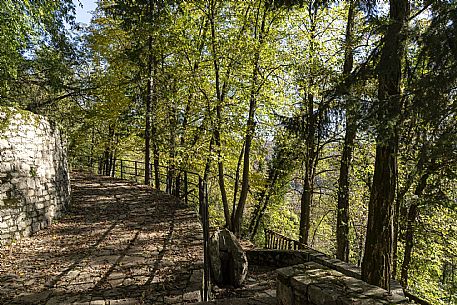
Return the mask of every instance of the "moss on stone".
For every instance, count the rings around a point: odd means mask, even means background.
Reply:
[[[10,118],[13,113],[13,112],[12,108],[3,106],[0,106],[0,134],[2,134],[5,129],[8,128],[10,120]]]
[[[32,124],[36,127],[38,127],[40,122],[40,120],[39,116],[29,111],[14,108],[5,106],[0,106],[0,135],[10,124],[10,121],[12,117],[16,114],[21,114],[21,119],[25,122],[31,124]]]
[[[3,199],[3,204],[4,202],[3,208],[7,208],[16,207],[20,204],[21,201],[20,198],[7,198]]]

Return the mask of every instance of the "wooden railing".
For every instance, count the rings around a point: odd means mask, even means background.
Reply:
[[[151,176],[149,180],[151,185],[159,190],[165,185],[164,191],[181,199],[187,206],[191,203],[198,207],[200,219],[202,223],[203,233],[204,265],[202,286],[202,301],[208,301],[210,298],[210,275],[209,252],[209,222],[207,182],[197,173],[190,171],[164,166],[158,166],[160,172],[155,173],[153,164],[149,164]],[[144,184],[145,162],[120,159],[107,159],[102,157],[98,158],[91,156],[84,156],[78,155],[70,158],[70,162],[73,169],[79,168],[91,171],[96,174],[118,178],[133,181]],[[158,181],[155,181],[154,186],[152,183],[155,177],[159,177]],[[165,177],[165,179],[160,178]]]
[[[199,180],[200,177],[198,173],[180,169],[159,165],[157,174],[154,170],[156,168],[150,163],[150,185],[182,199],[187,204],[192,201],[198,202],[199,198],[197,193]],[[86,156],[76,156],[71,158],[71,163],[73,167],[78,167],[90,170],[101,175],[114,177],[122,179],[134,181],[145,185],[145,179],[144,175],[145,169],[145,162],[122,159],[109,159]],[[154,179],[157,175],[158,181]]]
[[[299,241],[292,239],[269,229],[264,229],[265,235],[265,247],[266,249],[289,250],[298,250],[308,248],[308,246],[299,242]]]

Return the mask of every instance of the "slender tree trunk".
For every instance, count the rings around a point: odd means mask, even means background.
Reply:
[[[112,175],[111,174],[112,154],[113,146],[112,142],[114,137],[115,129],[111,124],[109,124],[108,129],[108,140],[109,138],[107,145],[105,146],[104,157],[105,161],[104,162],[104,175],[108,176]]]
[[[300,226],[299,229],[300,230],[299,239],[300,243],[304,244],[308,244],[310,225],[310,211],[312,203],[313,181],[309,172],[305,174],[303,182],[303,192],[301,198]],[[305,170],[306,172],[309,170]]]
[[[263,200],[263,204],[255,220],[255,223],[250,236],[253,237],[257,234],[258,228],[268,206],[271,197],[274,191],[274,186],[276,183],[279,174],[275,174],[271,184],[265,196],[265,199]]]
[[[90,159],[89,161],[91,169],[92,171],[92,165],[94,158],[93,154],[95,145],[95,129],[96,128],[92,127],[91,141],[90,152]]]
[[[405,248],[403,261],[401,269],[401,281],[402,286],[406,289],[408,288],[408,274],[414,242],[414,229],[417,218],[419,214],[418,206],[418,202],[427,184],[427,180],[430,174],[426,172],[422,175],[414,193],[416,197],[413,201],[410,207],[408,212],[406,232],[405,237]]]
[[[260,23],[260,27],[258,27],[259,19],[256,20],[256,37],[259,43],[256,52],[254,56],[253,67],[251,82],[250,102],[248,118],[246,126],[246,130],[244,150],[244,154],[241,191],[239,200],[233,224],[233,230],[235,234],[239,236],[241,232],[241,228],[245,206],[249,189],[250,156],[250,151],[252,142],[255,132],[255,123],[254,118],[257,105],[257,92],[259,91],[258,84],[258,77],[260,69],[260,53],[264,43],[265,35],[265,26],[268,10],[264,6]],[[257,15],[258,17],[264,3],[260,1]]]
[[[160,189],[160,166],[159,168],[160,160],[160,156],[158,135],[156,118],[156,114],[157,108],[159,104],[159,96],[157,90],[157,82],[152,82],[152,89],[151,94],[153,98],[153,104],[151,104],[151,135],[153,154],[154,178],[154,186],[156,189]],[[153,71],[152,69],[153,76],[157,76],[157,67],[158,63],[156,57],[154,56],[152,57]]]
[[[402,76],[401,70],[404,48],[406,37],[404,32],[409,12],[409,0],[390,0],[390,22],[384,40],[384,44],[378,70],[378,95],[379,103],[377,111],[377,124],[376,157],[372,188],[370,196],[367,232],[364,257],[362,263],[362,279],[371,284],[379,286],[385,289],[390,289],[392,261],[394,201],[397,175],[397,164],[398,136],[402,101],[400,88]]]
[[[152,91],[153,83],[152,67],[153,63],[152,44],[152,37],[151,34],[148,38],[148,79],[147,83],[146,106],[146,112],[145,135],[145,154],[144,179],[144,183],[148,186],[150,183],[150,175],[151,177],[150,168],[150,146],[151,114]]]
[[[320,115],[314,111],[315,102],[313,93],[311,91],[311,87],[315,85],[315,81],[313,75],[315,72],[314,63],[316,54],[314,42],[316,38],[316,17],[319,9],[319,5],[312,5],[310,1],[308,8],[308,12],[311,25],[309,30],[310,38],[309,54],[310,58],[310,63],[308,82],[308,88],[305,88],[307,91],[305,98],[305,105],[306,113],[304,114],[305,126],[305,144],[306,146],[304,162],[305,170],[303,180],[303,190],[300,201],[301,210],[300,212],[299,235],[299,242],[302,244],[308,244],[310,225],[310,215],[313,198],[314,182],[314,173],[317,163],[318,152],[316,148],[316,134],[318,127]],[[316,112],[320,112],[319,108]]]
[[[242,149],[241,149],[237,164],[237,168],[235,177],[234,190],[232,206],[232,213],[231,217],[232,229],[235,225],[235,220],[236,202],[238,194],[240,177],[241,164],[243,159],[245,143],[243,143]]]
[[[337,237],[337,250],[336,257],[341,260],[348,262],[349,258],[349,241],[348,237],[349,231],[349,205],[350,169],[352,161],[353,147],[357,131],[357,122],[354,113],[354,100],[348,98],[346,109],[346,130],[342,155],[340,167],[340,171],[338,185],[338,201],[336,237]],[[346,36],[345,57],[343,71],[343,76],[348,78],[353,68],[353,32],[354,20],[355,0],[349,0],[348,18],[346,28]]]
[[[417,164],[409,174],[406,180],[403,184],[403,187],[398,190],[397,193],[395,203],[394,228],[393,255],[393,266],[392,270],[393,278],[397,278],[398,252],[398,244],[400,225],[401,220],[407,219],[407,213],[405,208],[402,209],[404,198],[407,193],[413,184],[416,178],[423,170],[425,163],[428,158],[428,145],[424,144],[421,149],[418,158]],[[424,143],[427,143],[425,139],[423,139]],[[400,212],[401,214],[402,217],[400,217]]]
[[[203,180],[207,182],[211,166],[211,156],[213,149],[214,140],[214,136],[212,136],[209,145],[209,147],[208,152],[209,150],[208,156],[206,159],[204,172],[203,176]]]
[[[203,60],[202,55],[205,45],[209,22],[207,18],[204,19],[202,27],[200,31],[200,43],[198,49],[199,58],[192,65],[191,59],[189,59],[189,63],[192,67],[192,73],[195,77],[200,65],[201,61]],[[180,138],[180,143],[181,147],[185,150],[186,140],[186,134],[188,126],[188,119],[189,113],[191,109],[192,104],[194,101],[194,94],[193,89],[189,89],[190,91],[188,95],[187,103],[184,114],[182,126],[182,132]],[[189,156],[188,154],[185,154],[184,164],[187,165]]]
[[[345,136],[342,157],[340,167],[340,174],[338,184],[338,201],[337,224],[337,258],[346,262],[349,260],[349,237],[348,239],[349,231],[349,192],[350,182],[349,178],[352,159],[354,141],[357,132],[357,128],[356,124],[353,120],[353,118],[346,118],[346,122],[347,128]]]
[[[267,188],[265,188],[261,193],[258,201],[254,208],[250,222],[249,221],[248,234],[249,238],[251,238],[255,235],[252,234],[253,232],[256,221],[258,218],[260,214],[263,204],[267,190]]]
[[[214,137],[218,159],[218,179],[223,207],[225,220],[227,228],[231,228],[231,220],[226,190],[225,186],[224,167],[222,157],[222,146],[220,133],[222,120],[222,105],[224,97],[222,89],[221,91],[219,62],[216,44],[215,13],[217,1],[211,0],[210,15],[211,42],[214,69],[215,71],[215,82],[217,103],[216,108],[216,120],[214,128]]]
[[[400,219],[406,219],[406,216],[400,217],[401,208],[403,203],[404,197],[410,188],[413,183],[414,179],[416,175],[416,169],[409,176],[404,185],[397,193],[395,201],[394,227],[393,246],[393,250],[392,273],[392,277],[397,278],[398,253],[398,244],[400,225]],[[418,164],[422,167],[420,160]]]
[[[173,105],[169,105],[169,115],[168,113],[169,121],[169,127],[170,125],[169,134],[169,155],[168,168],[169,190],[172,194],[174,189],[174,184],[173,182],[176,178],[177,172],[176,174],[176,169],[177,165],[175,162],[176,153],[175,149],[176,145],[176,138],[175,131],[177,127],[176,118],[175,120],[176,114],[176,109]]]
[[[308,244],[310,225],[310,212],[313,198],[314,182],[314,175],[315,163],[317,158],[316,143],[315,144],[316,138],[317,118],[314,112],[314,96],[308,92],[307,99],[306,133],[306,138],[305,142],[306,146],[305,161],[304,159],[305,171],[303,179],[303,192],[300,200],[301,205],[299,233],[299,241],[303,244]]]

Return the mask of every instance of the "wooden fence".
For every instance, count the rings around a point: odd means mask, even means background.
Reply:
[[[266,249],[289,250],[297,250],[309,248],[307,245],[303,244],[298,241],[285,236],[278,233],[269,229],[264,229],[265,235],[265,247]]]

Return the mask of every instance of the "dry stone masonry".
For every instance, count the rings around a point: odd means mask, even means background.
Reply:
[[[65,208],[69,204],[70,194],[69,177],[65,144],[65,140],[57,127],[41,116],[7,107],[0,107],[0,247],[22,237],[27,236],[49,225]]]

